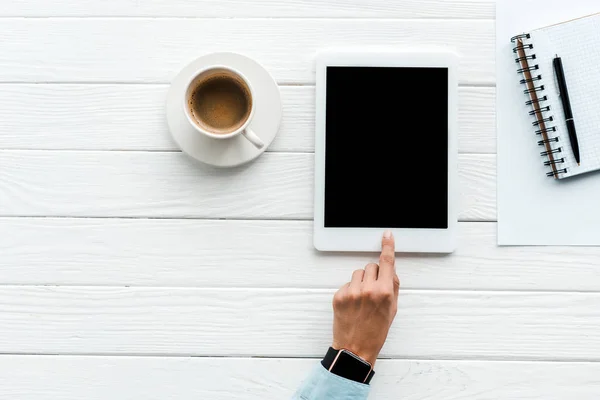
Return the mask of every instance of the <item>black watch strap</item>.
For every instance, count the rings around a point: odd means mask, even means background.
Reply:
[[[330,347],[325,356],[321,362],[324,368],[333,373],[344,378],[355,381],[360,383],[369,384],[375,373],[370,364],[350,351],[342,349],[343,350],[337,350],[332,347]],[[344,355],[351,355],[351,357],[339,357],[340,352],[347,353]],[[339,365],[343,363],[345,365]]]

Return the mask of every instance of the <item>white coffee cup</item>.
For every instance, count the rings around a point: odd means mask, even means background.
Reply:
[[[198,72],[191,78],[186,87],[185,97],[183,100],[184,111],[187,118],[192,127],[201,134],[216,140],[227,140],[242,135],[258,149],[263,148],[265,144],[249,127],[255,113],[256,105],[254,99],[254,91],[248,79],[241,73],[233,68],[221,65],[217,65],[203,69]],[[199,84],[205,82],[213,77],[223,77],[226,81],[229,76],[232,81],[236,81],[245,94],[249,103],[248,107],[244,108],[243,117],[232,126],[230,130],[226,128],[222,129],[218,129],[205,122],[201,115],[194,115],[192,104],[192,96],[198,87],[202,92],[202,86]],[[223,107],[228,106],[224,103]]]

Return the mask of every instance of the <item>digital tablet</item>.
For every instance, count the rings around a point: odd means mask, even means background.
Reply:
[[[425,252],[448,253],[455,249],[457,222],[457,57],[451,51],[420,51],[410,52],[367,52],[329,51],[317,56],[314,242],[316,249],[324,251],[380,251],[382,233],[390,228],[396,239],[396,250],[400,252]]]

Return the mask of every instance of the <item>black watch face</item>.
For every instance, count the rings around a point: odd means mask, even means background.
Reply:
[[[358,382],[364,382],[371,370],[370,366],[358,357],[348,352],[341,352],[335,362],[331,371],[333,374]]]

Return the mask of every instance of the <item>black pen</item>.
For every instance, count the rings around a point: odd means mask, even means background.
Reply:
[[[575,125],[570,101],[562,61],[558,54],[553,61],[554,70],[557,78],[561,100],[563,107],[568,132],[571,145],[577,165],[580,165],[580,154],[578,140],[576,133]]]

